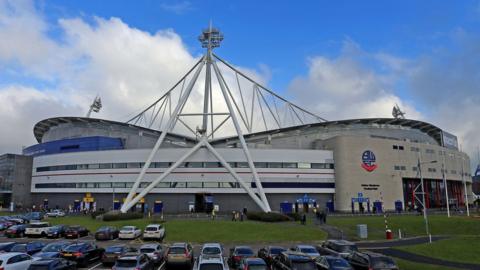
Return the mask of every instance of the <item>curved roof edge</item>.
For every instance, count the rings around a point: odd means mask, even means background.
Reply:
[[[135,125],[126,123],[109,120],[95,118],[77,117],[55,117],[42,120],[36,123],[33,129],[34,135],[38,143],[41,143],[44,135],[51,127],[57,126],[61,124],[73,123],[77,122],[86,123],[95,123],[112,124],[137,129],[143,131],[157,134],[161,134],[161,131],[150,129]],[[187,136],[171,133],[168,135],[182,140],[186,140],[194,142],[195,139]]]
[[[255,136],[282,132],[313,127],[340,125],[363,124],[397,125],[418,130],[432,137],[442,146],[442,129],[439,128],[429,123],[417,120],[390,118],[362,118],[360,119],[352,119],[332,121],[300,125],[288,127],[280,129],[275,129],[254,133],[244,134],[245,138],[249,138]],[[111,124],[133,128],[149,132],[160,134],[160,131],[146,128],[126,123],[102,119],[81,117],[55,117],[39,121],[34,127],[33,131],[36,139],[40,143],[43,136],[51,127],[66,123],[82,122],[83,123],[98,123]],[[178,134],[170,133],[170,136],[183,140],[196,141],[194,138]],[[237,137],[235,136],[231,136],[230,137],[220,138],[213,141],[216,143],[226,141]]]

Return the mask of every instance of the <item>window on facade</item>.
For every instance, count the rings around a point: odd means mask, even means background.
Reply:
[[[237,163],[237,168],[247,168],[249,167],[247,162],[237,162],[236,165]]]
[[[126,182],[125,185],[126,188],[130,188],[134,186],[132,185],[135,183],[131,182]]]
[[[112,164],[110,163],[101,163],[103,164],[99,164],[99,168],[102,169],[110,169],[112,168]]]
[[[168,162],[155,162],[155,168],[166,168],[170,167],[170,163]]]
[[[289,163],[283,163],[282,167],[285,168],[297,168],[297,163],[287,162]]]
[[[403,172],[404,171],[406,170],[406,166],[400,166],[400,168]]]
[[[427,149],[424,151],[428,154],[434,154],[435,152],[435,150],[431,149]]]
[[[169,182],[161,182],[159,183],[154,187],[159,188],[170,188],[171,183]]]
[[[400,150],[404,150],[404,146],[400,146],[402,145],[398,146],[399,151]]]
[[[311,164],[309,163],[299,162],[297,166],[299,169],[309,169],[311,168]]]
[[[394,166],[394,170],[400,170],[400,166],[396,165]]]
[[[202,182],[187,182],[187,187],[190,188],[202,188]]]
[[[100,182],[98,185],[99,188],[110,188],[112,187],[112,183],[110,182]]]
[[[89,188],[96,188],[97,187],[96,183],[86,183],[86,187]]]
[[[266,162],[254,162],[255,167],[258,168],[267,168],[267,166],[268,166]]]
[[[415,166],[413,167],[412,168],[413,171],[417,171],[418,169],[419,168]]]
[[[217,188],[219,187],[219,183],[217,182],[204,182],[203,185],[204,188]]]
[[[140,184],[140,188],[145,188],[151,183],[149,182],[141,182]]]
[[[269,162],[268,164],[268,168],[282,168],[282,163],[278,162]]]
[[[131,163],[127,163],[127,168],[141,168],[141,164],[138,162],[129,162]]]
[[[393,145],[393,149],[396,150],[398,149],[398,146],[397,145]]]
[[[456,170],[451,170],[451,174],[456,174],[457,173]]]
[[[324,163],[311,163],[311,168],[314,169],[326,169],[326,164]]]
[[[203,168],[203,162],[187,162],[186,165],[187,168]]]
[[[223,167],[221,163],[219,162],[205,162],[205,168],[219,168]]]
[[[113,182],[112,185],[112,187],[117,188],[124,188],[126,187],[126,183],[124,182]]]
[[[418,152],[421,150],[417,147],[413,147],[413,146],[409,149],[414,152]]]
[[[186,182],[172,182],[171,185],[172,188],[186,188]]]
[[[99,169],[99,164],[88,164],[88,169]]]
[[[127,163],[114,163],[113,166],[113,168],[118,169],[127,168]]]
[[[239,184],[236,182],[219,182],[219,187],[222,188],[239,188]]]

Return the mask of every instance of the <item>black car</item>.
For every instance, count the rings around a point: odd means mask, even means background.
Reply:
[[[69,226],[65,231],[65,238],[79,238],[84,236],[88,236],[89,231],[88,230],[88,229],[82,226]]]
[[[42,258],[59,258],[60,256],[61,251],[68,246],[72,244],[71,242],[66,241],[63,241],[59,242],[54,242],[49,244],[44,247],[43,247],[41,251],[33,255],[33,257]]]
[[[77,243],[67,246],[61,253],[61,257],[70,260],[77,262],[77,265],[81,267],[86,266],[91,262],[98,260],[102,257],[105,250],[96,246],[95,244],[87,243]]]
[[[59,258],[51,258],[49,259],[44,259],[33,261],[30,265],[28,269],[29,270],[76,270],[78,265],[74,262]]]
[[[25,235],[25,230],[27,227],[27,225],[21,224],[17,225],[14,225],[10,227],[5,231],[4,235],[7,237],[11,238],[20,237],[24,237]]]
[[[380,270],[378,269],[385,270],[397,270],[399,269],[395,262],[389,257],[382,254],[371,252],[355,252],[347,258],[348,261],[352,267],[356,270]]]
[[[228,263],[230,267],[236,269],[238,268],[240,263],[243,258],[254,257],[255,257],[255,255],[251,247],[245,246],[237,246],[231,249],[230,250],[230,254],[228,259]]]
[[[279,255],[282,252],[287,251],[287,249],[283,247],[277,246],[266,246],[268,247],[261,248],[258,252],[258,257],[263,259],[267,264],[270,267],[275,257]]]
[[[353,270],[353,269],[348,262],[348,261],[341,257],[329,255],[325,256],[321,256],[316,258],[315,261],[318,270]]]
[[[104,227],[100,227],[95,233],[95,239],[98,240],[112,240],[118,238],[119,233],[119,229],[115,227],[111,226],[102,226]]]
[[[58,238],[63,237],[65,236],[65,232],[67,227],[64,225],[57,225],[53,226],[47,230],[47,238]]]
[[[349,241],[343,240],[327,240],[321,245],[316,247],[320,255],[325,255],[340,256],[344,258],[345,258],[353,253],[353,252],[358,251],[357,245],[354,243]]]
[[[0,243],[0,253],[6,252],[10,252],[13,246],[14,247],[17,243],[15,242],[6,242],[4,243]]]
[[[28,242],[30,243],[22,244],[17,244],[13,246],[10,250],[10,252],[17,252],[26,253],[30,255],[32,255],[35,253],[39,252],[45,245],[44,243],[40,242]]]
[[[272,270],[292,270],[296,269],[309,270],[317,270],[317,266],[310,256],[304,254],[299,252],[287,251],[288,252],[283,252],[276,257],[275,258],[272,264]]]

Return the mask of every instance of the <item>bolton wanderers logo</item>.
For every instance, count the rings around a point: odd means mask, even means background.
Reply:
[[[361,165],[366,171],[371,172],[375,170],[378,166],[376,164],[376,158],[373,152],[369,150],[367,150],[363,152],[362,157],[362,163]]]

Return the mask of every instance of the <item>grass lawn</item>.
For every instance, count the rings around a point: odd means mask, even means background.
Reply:
[[[461,216],[448,217],[443,215],[429,215],[428,217],[431,233],[434,235],[480,235],[480,219]],[[335,226],[342,230],[350,239],[357,239],[356,234],[356,224],[367,224],[368,228],[368,240],[381,239],[385,239],[385,228],[383,216],[357,216],[355,217],[329,217],[328,224]],[[398,237],[398,230],[401,229],[403,235],[408,237],[425,235],[425,226],[423,216],[398,216],[394,215],[388,217],[388,225],[396,237]]]
[[[480,264],[480,257],[478,257],[478,252],[480,249],[480,236],[473,236],[469,237],[465,236],[460,236],[462,237],[457,237],[434,242],[431,244],[424,244],[411,246],[401,247],[396,248],[406,251],[430,257],[437,258],[450,261],[468,263]]]
[[[398,267],[402,270],[420,270],[418,269],[425,270],[456,270],[457,268],[442,267],[434,265],[425,264],[415,263],[408,261],[394,258],[394,259],[397,263]]]
[[[324,240],[327,234],[313,226],[302,226],[297,223],[288,222],[280,223],[240,222],[236,222],[217,220],[213,221],[209,220],[170,220],[165,223],[166,233],[166,241],[171,242],[178,241],[201,242],[215,241],[225,243],[233,242],[240,243],[267,242],[287,242],[306,241],[310,242]],[[74,217],[53,218],[47,219],[53,224],[80,225],[87,227],[92,233],[101,226],[108,225],[120,227],[126,225],[135,225],[142,229],[153,221],[147,218],[132,220],[107,222],[95,220],[87,216],[72,216]]]

